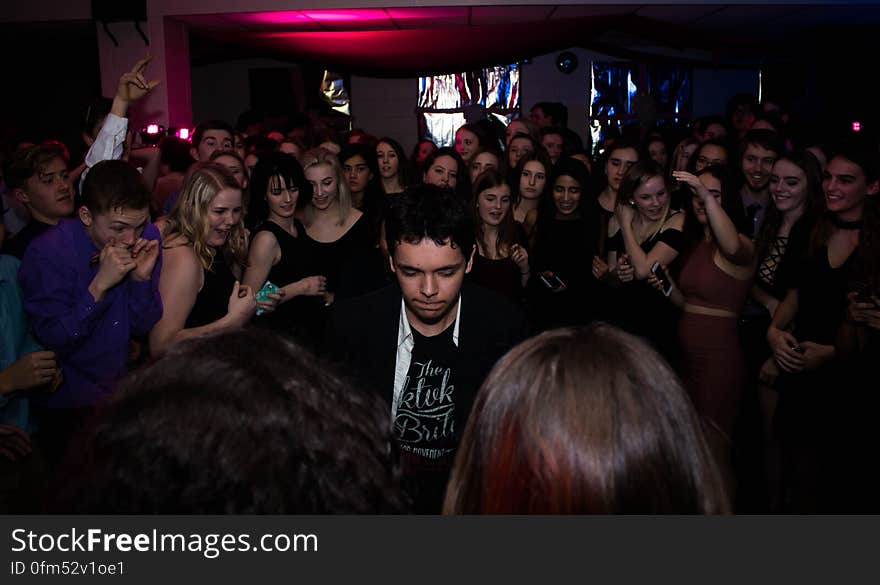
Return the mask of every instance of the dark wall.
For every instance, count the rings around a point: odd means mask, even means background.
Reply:
[[[74,160],[82,159],[85,149],[80,136],[80,119],[90,101],[101,94],[99,55],[94,22],[82,22],[17,24],[0,26],[0,49],[3,59],[2,107],[0,111],[0,129],[4,143],[8,144],[21,139],[36,141],[52,138],[63,141],[71,151]]]

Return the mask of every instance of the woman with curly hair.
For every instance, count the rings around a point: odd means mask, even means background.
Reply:
[[[163,266],[159,287],[163,303],[163,316],[150,333],[150,349],[155,355],[179,340],[227,328],[243,326],[256,311],[255,291],[239,283],[247,260],[248,246],[242,218],[242,189],[230,172],[217,163],[199,163],[190,169],[175,207],[162,226],[162,244]]]

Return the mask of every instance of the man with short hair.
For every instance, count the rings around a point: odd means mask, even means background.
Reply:
[[[5,170],[7,184],[14,197],[27,209],[30,215],[30,221],[8,241],[3,252],[21,259],[32,241],[62,219],[71,215],[74,208],[74,192],[68,172],[69,156],[66,148],[60,142],[47,142],[42,144],[20,150],[13,154]]]
[[[398,282],[385,289],[337,304],[332,312],[327,334],[328,349],[358,375],[362,384],[386,398],[393,423],[394,445],[399,454],[405,485],[414,501],[416,513],[439,513],[451,464],[479,386],[498,358],[525,336],[525,320],[520,308],[494,293],[463,281],[473,262],[476,247],[469,209],[450,192],[428,184],[409,188],[390,209],[385,225],[391,268]]]
[[[25,309],[37,338],[46,348],[56,353],[64,378],[58,390],[38,403],[33,401],[35,418],[42,429],[50,459],[57,461],[70,436],[95,405],[112,393],[117,380],[128,371],[129,338],[146,334],[161,317],[162,305],[158,290],[159,264],[159,232],[149,221],[150,194],[136,169],[122,161],[102,161],[92,168],[83,185],[83,204],[76,218],[63,220],[32,242],[24,256],[19,273]]]
[[[542,140],[542,144],[546,149],[551,159],[551,163],[555,164],[563,155],[564,147],[564,142],[563,129],[555,126],[546,126],[540,130]]]
[[[772,203],[769,190],[769,184],[772,167],[776,160],[784,151],[784,143],[782,139],[775,131],[760,129],[748,131],[743,138],[740,148],[740,157],[742,176],[742,188],[740,192],[746,217],[748,222],[746,226],[747,234],[753,241],[757,238],[760,232],[767,210]]]
[[[231,125],[219,120],[210,120],[198,124],[194,130],[192,138],[191,156],[199,162],[209,162],[211,155],[217,150],[226,151],[233,149],[233,131]]]
[[[192,137],[190,155],[198,162],[210,162],[213,154],[218,151],[233,151],[233,128],[225,122],[218,120],[209,120],[199,124],[195,127]],[[163,216],[168,216],[179,198],[180,191],[169,194],[161,211]]]
[[[534,105],[530,111],[530,118],[535,125],[540,129],[549,126],[567,127],[568,115],[567,108],[564,104],[557,102],[550,102],[542,101]]]

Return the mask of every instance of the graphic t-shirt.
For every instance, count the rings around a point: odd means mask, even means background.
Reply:
[[[454,322],[444,332],[432,337],[426,337],[412,329],[414,343],[410,365],[397,408],[394,423],[394,435],[399,452],[405,486],[415,501],[415,511],[422,513],[439,513],[446,484],[458,443],[456,424],[456,364],[459,352],[453,340]]]

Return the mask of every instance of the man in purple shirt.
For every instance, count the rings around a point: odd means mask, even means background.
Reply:
[[[34,404],[34,414],[50,459],[59,460],[71,436],[93,407],[112,392],[117,381],[127,370],[130,337],[146,335],[163,313],[158,289],[159,273],[159,232],[149,221],[150,194],[137,171],[124,161],[102,161],[92,168],[83,185],[83,205],[78,212],[78,218],[63,220],[31,243],[25,254],[19,273],[25,307],[39,341],[56,353],[64,379],[59,389],[40,404]]]

